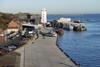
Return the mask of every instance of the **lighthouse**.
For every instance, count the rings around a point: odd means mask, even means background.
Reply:
[[[41,22],[45,27],[45,25],[47,22],[47,10],[45,8],[41,10]]]

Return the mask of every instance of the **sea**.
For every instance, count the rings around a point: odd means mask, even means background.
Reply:
[[[58,43],[61,49],[71,57],[69,58],[71,58],[78,64],[80,64],[80,67],[100,67],[100,14],[75,14],[77,15],[73,14],[74,15],[70,14],[72,15],[66,14],[59,14],[55,15],[48,15],[48,20],[50,21],[54,20],[58,20],[58,19],[63,17],[64,18],[71,18],[73,20],[79,20],[83,23],[85,23],[87,30],[88,31],[79,32],[75,32],[71,30],[72,31],[66,31],[65,29],[64,34],[64,35],[58,39]]]

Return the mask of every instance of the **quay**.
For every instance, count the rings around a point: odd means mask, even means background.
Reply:
[[[72,59],[71,61],[69,57],[68,57],[62,52],[61,51],[57,46],[56,43],[56,39],[58,38],[54,37],[46,37],[44,40],[42,37],[38,37],[40,38],[34,41],[34,37],[33,40],[29,41],[30,42],[26,45],[16,50],[15,52],[17,52],[21,54],[20,65],[20,67],[80,67],[77,65],[73,62],[72,63]]]

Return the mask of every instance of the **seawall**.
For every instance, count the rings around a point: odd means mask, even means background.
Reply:
[[[60,45],[58,42],[58,37],[59,37],[58,35],[56,42],[57,47],[63,52],[66,56],[67,57],[76,65],[79,67],[80,67],[80,64],[77,63],[66,53],[64,51],[59,45]]]

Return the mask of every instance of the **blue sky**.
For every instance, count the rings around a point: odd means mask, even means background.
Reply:
[[[0,0],[0,12],[8,12],[12,13],[23,12],[38,13],[40,13],[40,12],[42,8],[46,8],[48,11],[48,13],[54,13],[55,15],[55,13],[59,14],[57,13],[66,14],[64,13],[69,14],[76,14],[80,13],[78,14],[83,13],[81,14],[86,13],[100,13],[100,0]]]

